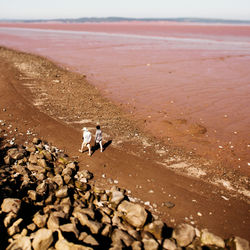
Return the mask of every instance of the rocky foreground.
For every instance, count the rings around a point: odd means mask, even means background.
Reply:
[[[20,249],[30,250],[55,249],[65,250],[70,249],[143,249],[147,250],[160,249],[230,249],[245,250],[249,249],[249,242],[239,237],[235,237],[225,240],[217,236],[205,229],[199,230],[188,224],[181,224],[174,228],[170,228],[163,222],[140,205],[130,201],[126,191],[115,186],[109,190],[99,189],[91,180],[94,175],[87,170],[79,170],[77,163],[73,161],[66,155],[55,147],[34,138],[32,143],[22,146],[5,144],[0,151],[0,202],[1,206],[0,217],[0,248],[9,250]]]

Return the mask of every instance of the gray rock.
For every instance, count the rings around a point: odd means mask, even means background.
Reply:
[[[175,204],[171,202],[165,202],[161,204],[163,205],[161,206],[166,206],[167,208],[171,208],[175,207]]]
[[[201,239],[200,239],[202,244],[208,246],[215,246],[223,248],[225,248],[225,243],[223,239],[222,238],[211,233],[206,229],[202,229],[204,230],[201,230]]]
[[[26,250],[31,250],[31,241],[29,237],[24,236],[22,237],[22,236],[12,242],[6,249],[7,250],[16,250],[20,249],[21,250],[21,249]]]
[[[52,230],[43,228],[41,229],[39,229],[36,233],[35,231],[34,238],[32,242],[32,246],[34,249],[35,250],[47,250],[53,241],[53,234]]]
[[[131,225],[137,228],[139,228],[143,227],[146,221],[147,217],[148,216],[146,211],[143,207],[138,204],[134,204],[128,201],[123,201],[118,207],[118,211],[124,213],[124,219]]]
[[[1,206],[2,211],[6,213],[12,212],[16,214],[19,212],[21,205],[21,201],[20,199],[12,198],[5,198],[3,201],[3,202]]]
[[[175,228],[173,232],[173,236],[172,236],[177,242],[179,246],[184,247],[190,244],[193,240],[195,236],[195,229],[191,225],[185,224],[180,224]]]

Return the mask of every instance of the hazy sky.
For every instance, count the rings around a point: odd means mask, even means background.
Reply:
[[[60,18],[97,17],[119,16],[126,17],[160,17],[164,18],[179,17],[202,17],[234,19],[245,19],[250,20],[250,0],[0,0],[0,19],[17,18],[25,19],[48,18]]]

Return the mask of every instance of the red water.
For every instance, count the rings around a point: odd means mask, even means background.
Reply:
[[[144,127],[156,136],[185,147],[187,150],[220,160],[224,163],[249,174],[250,136],[249,130],[250,120],[249,112],[250,98],[250,26],[226,25],[187,24],[160,22],[151,23],[135,22],[133,23],[107,23],[63,24],[59,23],[17,24],[0,24],[0,45],[38,54],[45,56],[76,71],[86,74],[89,80],[100,89],[104,95],[119,103],[137,119],[145,121]]]

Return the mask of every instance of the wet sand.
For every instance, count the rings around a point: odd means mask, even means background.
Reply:
[[[135,119],[141,121],[143,128],[162,140],[184,147],[187,151],[205,156],[249,175],[249,150],[250,138],[249,131],[250,119],[248,106],[250,98],[250,74],[248,65],[250,61],[250,26],[214,25],[195,25],[171,23],[130,23],[72,24],[0,24],[0,43],[5,46],[42,55],[47,57],[72,70],[86,74],[90,82],[99,88],[104,95],[123,107]],[[18,27],[9,29],[5,27]]]

